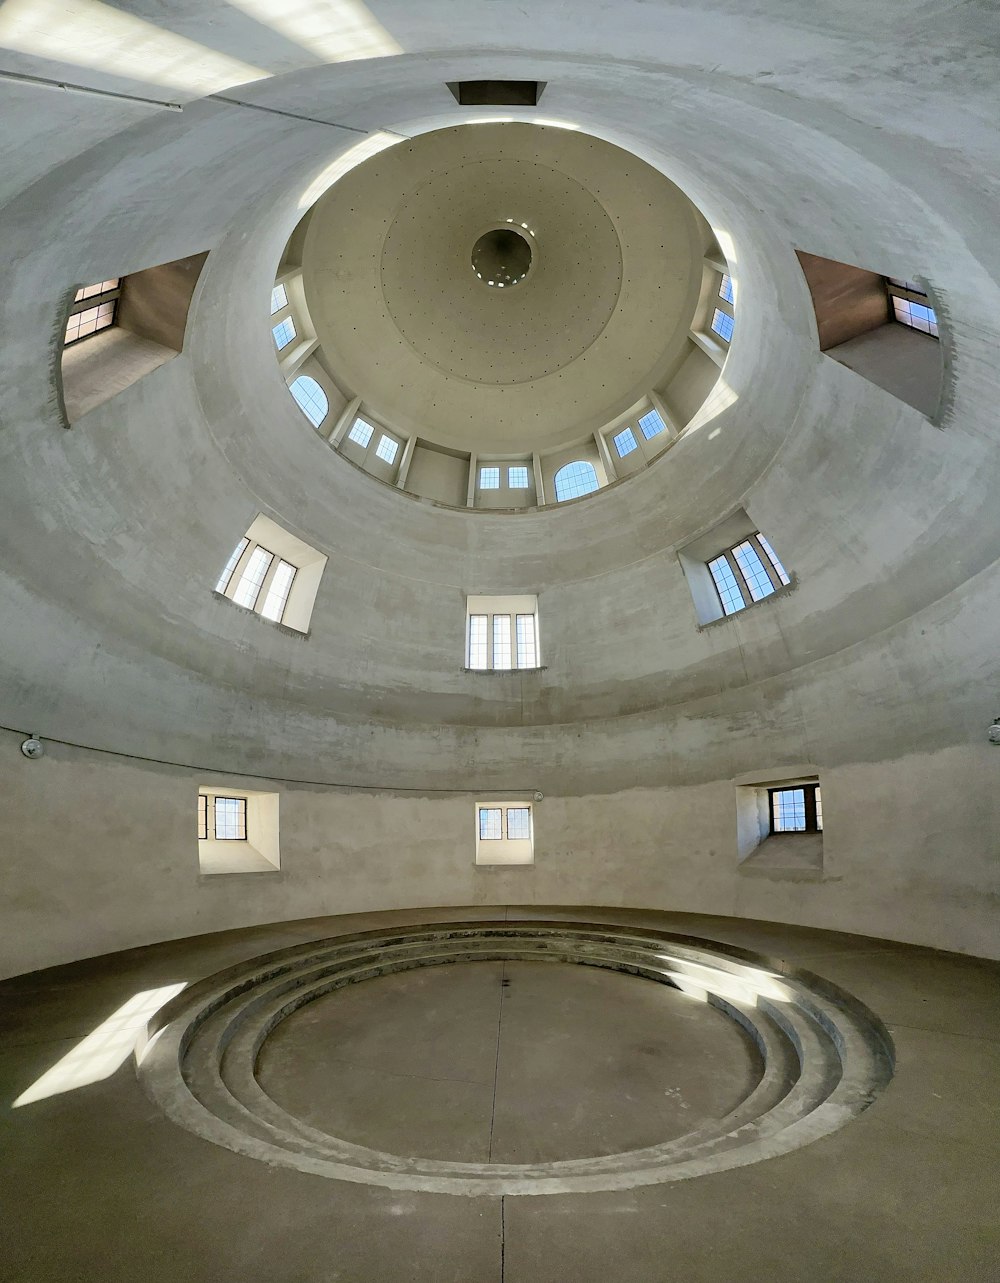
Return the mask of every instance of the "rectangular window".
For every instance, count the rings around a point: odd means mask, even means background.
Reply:
[[[398,450],[398,442],[390,437],[383,434],[375,451],[377,457],[381,460],[391,465],[394,461]]]
[[[537,666],[536,623],[534,614],[516,614],[517,668],[533,668]]]
[[[904,299],[893,296],[894,315],[896,320],[909,327],[935,337],[939,337],[939,330],[935,311],[927,305],[908,299]]]
[[[214,801],[214,835],[216,840],[246,840],[246,798],[217,797]]]
[[[479,807],[479,834],[480,840],[503,840],[503,808]]]
[[[512,669],[511,615],[507,614],[495,614],[493,618],[493,669]]]
[[[260,612],[263,617],[279,623],[283,615],[289,592],[296,573],[296,567],[283,560],[279,560],[278,565],[265,598],[264,604]]]
[[[722,555],[707,564],[716,586],[724,612],[729,615],[743,609],[746,604],[737,580],[726,557]]]
[[[208,834],[208,800],[207,796],[203,794],[198,794],[198,840],[207,840]]]
[[[488,625],[489,617],[485,615],[469,615],[468,667],[472,669],[486,670],[488,666]]]
[[[637,443],[631,428],[626,428],[614,436],[613,439],[619,457],[624,457],[633,451],[637,449]]]
[[[270,311],[272,315],[286,307],[288,302],[285,287],[279,284],[274,287],[271,292]]]
[[[95,297],[102,294],[108,293],[119,288],[122,278],[115,278],[80,288],[74,296],[74,303]]]
[[[66,328],[64,346],[72,344],[81,339],[113,326],[116,312],[116,301],[109,301],[71,315]]]
[[[526,807],[511,808],[506,809],[507,825],[507,840],[530,840],[530,809]]]
[[[274,554],[259,545],[254,550],[245,566],[239,583],[232,599],[238,604],[253,610],[255,608],[260,588],[273,559]]]
[[[645,439],[649,440],[665,431],[666,426],[657,410],[650,410],[638,420],[640,429]]]
[[[751,542],[747,540],[732,548],[732,553],[738,565],[753,601],[761,600],[776,590],[759,556]]]
[[[480,489],[487,490],[500,489],[500,467],[482,467],[480,470]]]
[[[716,307],[711,324],[711,329],[726,342],[730,342],[734,331],[734,318]]]
[[[216,585],[216,592],[225,593],[238,563],[249,545],[249,541],[245,536],[237,546],[230,557]]]
[[[296,330],[292,320],[290,317],[283,320],[272,328],[274,339],[279,351],[284,349],[296,336]]]
[[[348,439],[358,444],[363,447],[367,447],[374,433],[374,429],[372,425],[359,418],[353,424],[348,434]]]
[[[734,305],[734,289],[732,280],[729,274],[723,274],[719,290],[719,296],[731,305]]]
[[[508,469],[508,487],[512,489],[527,489],[529,486],[529,471],[527,466],[510,466]]]
[[[822,808],[819,784],[810,783],[791,787],[769,789],[770,815],[770,833],[822,832]]]

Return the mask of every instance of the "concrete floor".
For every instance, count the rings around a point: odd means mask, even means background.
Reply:
[[[1000,1152],[1000,964],[840,934],[729,919],[590,909],[485,910],[476,908],[325,918],[194,938],[31,974],[0,985],[3,1216],[0,1225],[0,1277],[4,1280],[129,1280],[222,1283],[231,1280],[469,1283],[724,1281],[996,1280],[1000,1275],[997,1157]],[[402,1193],[274,1168],[211,1145],[165,1120],[143,1094],[128,1060],[109,1079],[11,1109],[10,1102],[137,991],[198,978],[271,949],[335,934],[397,923],[505,916],[627,922],[729,942],[804,966],[845,987],[885,1020],[897,1045],[897,1077],[872,1108],[834,1135],[782,1157],[697,1179],[615,1193],[495,1198]],[[554,964],[477,962],[387,976],[324,998],[297,1012],[269,1040],[259,1068],[263,1082],[294,1114],[360,1143],[433,1157],[520,1162],[606,1152],[667,1138],[731,1107],[759,1071],[753,1051],[729,1021],[665,988],[618,974]]]

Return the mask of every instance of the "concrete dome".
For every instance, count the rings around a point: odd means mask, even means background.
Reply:
[[[3,969],[11,973],[140,943],[324,912],[450,904],[627,904],[781,920],[996,956],[996,759],[985,735],[996,697],[1000,532],[995,516],[998,272],[996,58],[953,25],[954,12],[908,11],[905,42],[872,7],[849,3],[814,13],[785,6],[590,5],[578,23],[560,6],[538,6],[513,50],[497,5],[378,4],[337,36],[251,1],[155,17],[133,5],[46,24],[25,0],[1,11],[5,153],[1,215],[8,272],[3,293],[0,682],[8,811]],[[650,378],[692,305],[690,251],[671,256],[703,214],[738,281],[739,321],[722,375],[705,405],[678,387],[684,427],[662,460],[579,504],[516,514],[456,511],[371,482],[306,425],[276,365],[266,302],[283,249],[314,204],[305,255],[327,216],[356,241],[347,291],[378,273],[385,288],[369,309],[377,343],[354,342],[323,283],[338,247],[320,245],[309,301],[350,390],[463,443],[484,422],[513,444],[563,437],[574,414],[602,420]],[[412,247],[379,178],[426,147],[463,146],[464,126],[485,117],[537,139],[538,200],[578,191],[579,234],[604,238],[586,331],[557,330],[490,383],[487,334],[469,372],[449,347],[458,314],[431,328],[415,317],[443,241],[422,232]],[[815,310],[796,250],[929,286],[941,320],[946,382],[938,423],[819,350]],[[80,286],[206,253],[178,354],[67,423],[59,358],[69,301]],[[328,558],[306,636],[277,627],[212,592],[229,552],[260,514]],[[826,824],[821,875],[750,874],[737,845],[737,791],[760,781],[816,776],[822,780]],[[198,788],[227,786],[280,796],[282,871],[276,880],[199,883],[191,817]],[[777,548],[793,582],[772,600],[718,623],[700,623],[681,556],[738,513]],[[537,595],[544,668],[470,674],[462,658],[467,596]],[[477,869],[471,829],[475,799],[537,792],[537,856],[531,869]],[[425,210],[414,184],[413,219],[469,218],[453,260],[471,297],[488,297],[468,264],[489,182],[451,183],[445,159]],[[611,306],[614,240],[637,305],[604,397],[588,372],[598,322]],[[633,265],[630,246],[653,230],[621,205],[648,184],[671,209],[671,235],[648,277]],[[539,107],[458,107],[448,82],[533,80],[546,83]],[[532,315],[557,254],[538,205],[538,266],[497,304]],[[600,194],[579,168],[593,139],[630,170],[630,187]],[[634,371],[621,364],[641,312],[669,287],[671,301]],[[373,204],[338,224],[339,203],[372,174]],[[17,752],[29,732],[47,744],[40,762]],[[394,401],[412,374],[419,407]],[[491,409],[469,421],[473,394]]]

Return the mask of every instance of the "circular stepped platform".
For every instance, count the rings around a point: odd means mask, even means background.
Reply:
[[[649,930],[560,922],[468,922],[366,932],[270,953],[198,983],[157,1013],[136,1063],[145,1091],[173,1121],[211,1142],[262,1161],[328,1177],[397,1189],[468,1195],[569,1193],[621,1189],[685,1179],[745,1165],[797,1149],[840,1128],[868,1107],[893,1077],[893,1046],[883,1023],[851,995],[809,973],[718,943]],[[527,1164],[449,1162],[382,1152],[344,1141],[302,1123],[267,1095],[257,1078],[257,1060],[269,1036],[282,1021],[309,1003],[347,985],[412,968],[476,961],[547,961],[603,968],[666,984],[728,1015],[757,1046],[764,1069],[746,1097],[724,1118],[708,1120],[685,1135],[645,1148],[587,1158]]]

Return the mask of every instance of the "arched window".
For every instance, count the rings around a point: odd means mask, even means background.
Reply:
[[[599,482],[595,468],[587,461],[575,461],[564,466],[556,472],[554,479],[556,497],[557,501],[563,501],[587,494],[599,488]]]
[[[329,409],[329,401],[320,384],[308,375],[300,375],[290,384],[290,390],[299,407],[314,426],[318,428],[327,416]]]

